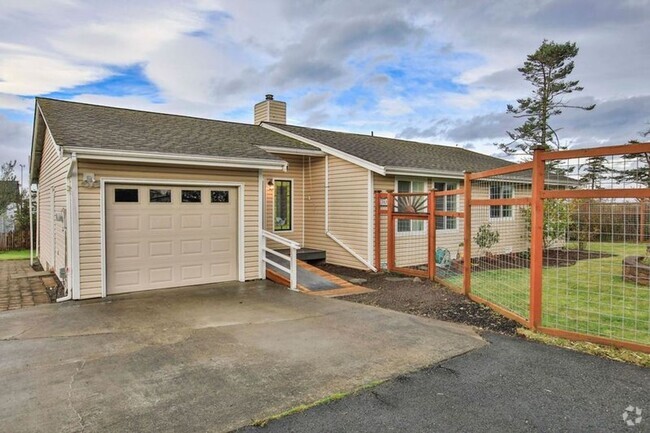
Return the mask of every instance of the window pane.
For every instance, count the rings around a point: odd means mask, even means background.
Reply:
[[[436,197],[435,200],[435,209],[439,211],[444,211],[445,209],[445,201],[444,197]]]
[[[181,194],[182,202],[185,203],[200,203],[201,201],[201,190],[182,190]]]
[[[436,228],[437,230],[441,230],[445,228],[445,217],[442,217],[440,216],[435,218]]]
[[[512,217],[512,206],[510,205],[505,205],[503,206],[502,207],[502,217],[507,218]]]
[[[453,217],[447,217],[446,222],[446,228],[449,229],[456,229],[457,225],[457,218]]]
[[[125,189],[115,188],[114,198],[116,203],[138,202],[138,189]]]
[[[499,199],[500,197],[500,187],[495,185],[491,186],[490,187],[490,199]]]
[[[229,191],[225,190],[212,190],[211,193],[211,202],[214,203],[228,203],[229,201]]]
[[[423,181],[412,181],[412,188],[411,192],[424,192],[425,190],[425,182]]]
[[[435,182],[434,185],[434,189],[437,191],[443,191],[445,190],[446,184],[443,182]]]
[[[512,186],[508,185],[502,187],[502,198],[512,198],[513,196],[513,191]]]
[[[398,181],[397,186],[397,192],[400,193],[406,193],[411,192],[411,182],[409,181]]]
[[[155,203],[171,203],[171,190],[167,189],[149,189],[150,202]]]
[[[409,220],[405,220],[399,219],[401,220],[397,220],[397,231],[400,232],[407,232],[411,231],[411,225]]]
[[[291,181],[287,180],[276,180],[274,183],[275,192],[274,201],[275,199],[274,210],[274,230],[279,231],[284,231],[292,229],[291,189]]]
[[[492,205],[494,206],[490,206],[490,217],[493,218],[499,218],[501,215],[501,206],[500,206]]]
[[[411,222],[412,226],[412,231],[424,231],[424,221],[420,220],[414,220]]]
[[[449,211],[455,211],[457,210],[456,206],[457,200],[457,196],[447,196],[447,206],[446,210]]]

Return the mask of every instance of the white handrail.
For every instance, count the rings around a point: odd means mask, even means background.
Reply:
[[[291,290],[297,291],[297,250],[301,248],[299,243],[298,243],[262,229],[261,234],[262,244],[260,250],[261,259],[264,264],[269,264],[288,273],[289,274],[290,286]],[[290,255],[288,256],[273,249],[267,247],[267,240],[272,240],[290,248]],[[289,262],[289,269],[272,260],[267,257],[267,252],[284,259]]]

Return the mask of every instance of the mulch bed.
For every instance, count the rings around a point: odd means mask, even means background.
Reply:
[[[582,260],[604,258],[613,256],[610,254],[592,251],[576,250],[568,250],[561,248],[550,248],[543,251],[543,267],[566,267],[575,265],[577,261]],[[489,257],[472,258],[472,271],[481,271],[503,269],[509,269],[530,268],[530,262],[528,254],[520,253],[512,253],[508,254],[503,254],[493,255]]]
[[[321,264],[319,268],[336,275],[347,277],[368,279],[362,286],[377,290],[372,293],[343,297],[341,299],[440,320],[456,322],[501,333],[513,335],[520,324],[500,315],[489,308],[475,302],[436,283],[426,280],[417,282],[410,278],[399,278],[403,275],[367,272],[329,264]],[[399,281],[390,281],[395,278]]]

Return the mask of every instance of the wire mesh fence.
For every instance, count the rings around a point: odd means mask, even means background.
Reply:
[[[388,270],[433,278],[495,308],[499,311],[527,326],[555,335],[620,345],[650,352],[650,143],[603,148],[555,152],[536,151],[532,161],[473,174],[467,173],[463,186],[449,182],[438,182],[435,189],[427,193],[384,193],[377,196],[378,203],[383,199],[384,211],[377,210],[376,238],[385,245],[385,254],[378,248],[376,261],[386,261]]]
[[[471,268],[471,293],[487,301],[505,308],[523,319],[528,321],[530,280],[530,204],[522,203],[522,199],[529,200],[531,195],[530,173],[519,173],[514,176],[496,176],[472,182],[472,201],[476,203],[471,208],[471,235],[470,239],[472,263]]]
[[[648,234],[650,227],[647,215],[648,200],[645,196],[650,186],[647,181],[650,169],[643,154],[618,154],[598,157],[588,157],[549,161],[545,166],[551,178],[569,177],[576,180],[578,189],[585,197],[546,199],[544,203],[544,243],[558,240],[565,243],[565,247],[547,250],[557,256],[556,266],[546,267],[543,272],[542,326],[546,327],[620,341],[650,345],[650,283],[647,276],[650,269]]]

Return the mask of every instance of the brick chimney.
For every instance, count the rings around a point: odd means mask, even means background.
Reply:
[[[267,94],[264,101],[255,104],[254,109],[254,123],[257,125],[263,122],[269,122],[282,124],[286,124],[286,103],[284,102],[274,100],[273,94]]]

